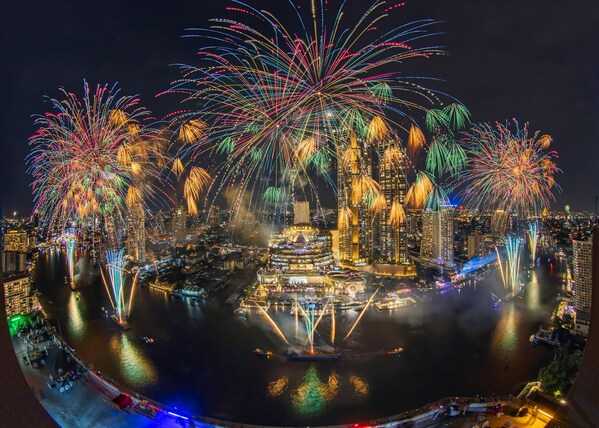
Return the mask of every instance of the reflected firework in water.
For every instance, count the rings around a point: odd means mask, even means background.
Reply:
[[[76,237],[74,229],[68,229],[64,237],[66,247],[67,255],[67,260],[69,275],[69,280],[73,286],[75,279],[74,275],[75,263]]]

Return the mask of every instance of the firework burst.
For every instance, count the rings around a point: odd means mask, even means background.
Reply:
[[[142,124],[150,118],[148,110],[139,106],[139,98],[119,95],[117,87],[97,86],[94,93],[84,80],[84,95],[81,100],[74,94],[63,89],[64,100],[48,99],[54,110],[34,120],[38,130],[30,139],[31,151],[27,159],[33,180],[32,186],[35,203],[34,211],[41,216],[43,226],[48,230],[64,230],[69,219],[81,223],[88,219],[111,218],[109,223],[124,219],[129,205],[141,202],[147,196],[155,193],[154,179],[159,176],[157,165],[163,162],[162,144],[155,131]]]
[[[466,133],[467,152],[468,156],[467,167],[459,179],[462,189],[461,194],[472,208],[499,209],[533,216],[541,213],[554,198],[553,191],[560,188],[555,181],[555,174],[559,171],[554,162],[558,154],[554,151],[546,151],[552,139],[547,134],[539,138],[538,131],[530,136],[527,124],[521,129],[515,121],[515,131],[510,130],[507,125],[497,123],[494,127],[489,124],[476,125]]]
[[[353,137],[373,144],[389,136],[389,122],[403,128],[408,111],[427,111],[423,104],[436,105],[439,101],[435,92],[422,86],[423,77],[407,78],[396,65],[415,58],[427,58],[444,53],[436,46],[421,46],[433,21],[423,20],[380,31],[382,21],[390,18],[400,8],[388,7],[385,2],[375,1],[355,24],[346,22],[343,5],[336,15],[326,11],[326,3],[313,2],[310,16],[289,2],[292,12],[289,16],[297,18],[301,32],[295,33],[288,29],[280,18],[269,12],[237,1],[227,11],[242,18],[213,19],[210,29],[194,30],[194,35],[209,43],[198,51],[200,61],[197,66],[180,65],[184,75],[168,92],[183,94],[199,108],[177,112],[170,117],[172,126],[184,143],[180,156],[189,156],[193,162],[205,156],[223,159],[213,171],[215,196],[228,187],[240,192],[248,190],[272,194],[271,188],[292,188],[297,179],[314,191],[311,173],[315,168],[331,182],[326,169]],[[264,202],[265,198],[253,198],[254,203]],[[292,196],[290,191],[281,194]]]

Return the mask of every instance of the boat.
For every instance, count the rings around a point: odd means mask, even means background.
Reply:
[[[198,286],[194,285],[188,285],[180,289],[180,293],[184,296],[189,297],[204,297],[205,295],[205,290],[202,288]]]
[[[407,306],[412,305],[416,303],[414,299],[410,297],[405,298],[393,297],[389,297],[376,302],[375,301],[375,306],[380,310],[390,309],[394,309]]]
[[[248,314],[247,311],[246,311],[242,309],[236,309],[233,311],[234,315],[239,316],[245,317]]]
[[[267,358],[269,358],[274,354],[270,351],[266,351],[260,348],[257,348],[253,351],[255,355]]]
[[[288,359],[292,361],[311,361],[334,360],[338,360],[342,358],[342,355],[338,353],[319,353],[315,352],[313,353],[307,352],[303,352],[299,353],[295,351],[293,351],[287,354]]]
[[[398,355],[405,350],[403,349],[405,348],[399,347],[393,349],[389,349],[385,351],[387,355],[391,356],[396,355]]]
[[[155,282],[151,282],[149,285],[150,288],[168,293],[172,293],[174,289],[174,285],[169,283],[156,280]]]
[[[126,320],[120,318],[113,314],[113,315],[110,316],[111,319],[124,330],[128,330],[132,328],[127,322]]]
[[[540,327],[537,332],[528,339],[532,344],[543,343],[553,346],[560,347],[561,343],[559,339],[558,332],[557,330],[545,330]]]
[[[145,343],[149,345],[153,344],[155,343],[155,339],[152,338],[147,336],[143,336],[142,338],[141,336],[141,340]]]

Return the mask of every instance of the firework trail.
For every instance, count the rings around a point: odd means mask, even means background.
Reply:
[[[527,231],[528,239],[531,255],[531,263],[534,267],[536,256],[536,252],[539,235],[539,227],[537,221],[533,221],[528,224]]]

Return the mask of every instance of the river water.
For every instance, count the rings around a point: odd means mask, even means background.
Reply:
[[[534,268],[526,282],[524,295],[495,309],[490,293],[503,294],[499,274],[493,273],[477,284],[435,295],[431,300],[412,307],[383,312],[371,308],[364,315],[357,328],[347,340],[343,339],[359,313],[353,310],[345,311],[336,317],[335,346],[345,354],[341,361],[289,362],[284,355],[288,347],[261,315],[253,314],[246,319],[235,316],[224,302],[232,290],[225,289],[201,303],[191,303],[148,288],[140,288],[135,292],[130,321],[132,329],[124,332],[102,313],[101,308],[111,306],[97,271],[81,257],[77,269],[83,276],[78,279],[97,285],[73,293],[63,280],[67,272],[64,252],[53,250],[40,253],[37,263],[35,284],[43,294],[40,299],[50,319],[81,357],[102,372],[131,388],[180,412],[254,424],[283,425],[320,425],[358,422],[397,414],[447,396],[516,393],[527,382],[535,379],[539,369],[551,360],[554,351],[544,346],[531,347],[528,338],[541,325],[548,326],[565,267],[554,261]],[[290,313],[271,309],[270,313],[292,347],[304,346],[306,338],[302,323],[297,327]],[[316,343],[322,346],[331,344],[329,321],[323,321],[316,333]],[[275,355],[268,360],[253,355],[252,350],[258,347],[274,351]],[[384,350],[400,346],[406,350],[398,357],[386,356]],[[156,338],[156,344],[147,345],[141,341],[141,335]]]

